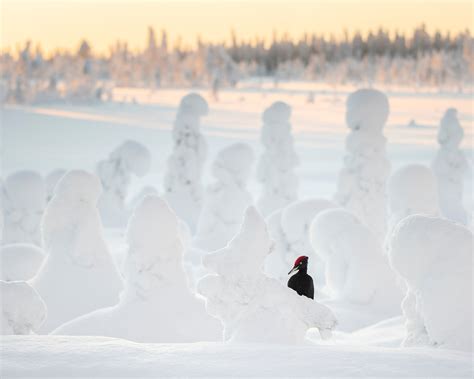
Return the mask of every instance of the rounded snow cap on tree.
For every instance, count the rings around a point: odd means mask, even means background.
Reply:
[[[223,169],[238,177],[248,176],[252,164],[254,160],[254,153],[252,148],[248,144],[242,143],[235,143],[221,150],[218,154],[214,163],[213,171],[216,176],[219,176],[218,170]]]
[[[139,177],[143,176],[149,171],[151,164],[151,154],[149,150],[143,145],[135,141],[131,140],[127,140],[117,149],[118,153],[122,158],[127,166],[133,173]]]
[[[189,93],[188,95],[184,96],[181,100],[179,107],[179,112],[181,113],[192,114],[196,116],[204,116],[208,114],[209,109],[207,101],[203,97],[197,93]]]
[[[265,110],[262,116],[262,120],[266,123],[284,123],[288,122],[291,116],[291,107],[287,103],[280,101],[275,102],[269,107]]]
[[[60,179],[55,188],[53,199],[57,197],[65,200],[70,199],[70,201],[84,203],[95,206],[102,191],[101,184],[99,178],[95,175],[83,170],[70,170]]]
[[[16,172],[8,176],[4,182],[4,189],[11,205],[12,206],[32,210],[44,207],[46,195],[46,191],[43,178],[37,172],[24,170]]]
[[[383,127],[388,117],[389,111],[389,104],[387,96],[383,93],[377,90],[371,89],[360,89],[350,94],[346,102],[346,122],[349,128],[355,130],[381,130]]]
[[[464,131],[459,122],[457,116],[457,109],[453,108],[449,108],[445,113],[441,121],[439,129],[437,138],[438,142],[441,146],[454,147],[458,147],[460,144],[464,136]]]

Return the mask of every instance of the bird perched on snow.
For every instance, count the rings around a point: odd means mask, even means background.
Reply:
[[[289,275],[297,270],[297,273],[290,278],[288,282],[288,287],[296,291],[300,296],[303,295],[309,298],[314,299],[314,289],[313,280],[311,276],[307,274],[308,260],[308,256],[299,256],[296,260],[292,269],[288,274]]]

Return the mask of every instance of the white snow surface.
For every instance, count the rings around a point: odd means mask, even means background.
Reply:
[[[47,256],[37,275],[32,279],[31,283],[46,303],[48,310],[48,318],[40,329],[40,333],[48,333],[65,322],[96,309],[117,303],[122,286],[122,280],[104,239],[102,227],[96,204],[101,191],[100,180],[94,175],[82,170],[72,170],[62,177],[56,187],[54,196],[47,206],[42,222],[44,249]]]
[[[27,281],[36,275],[45,257],[44,251],[36,245],[19,243],[17,244],[11,244],[0,246],[0,280],[7,281]]]
[[[407,283],[407,292],[402,304],[403,313],[406,319],[406,335],[404,346],[421,345],[435,345],[440,347],[472,351],[473,330],[472,326],[473,312],[472,284],[473,272],[473,233],[463,226],[444,219],[419,215],[413,215],[400,222],[392,234],[389,253],[392,266]]]
[[[37,331],[46,318],[46,307],[43,301],[36,291],[27,282],[23,281],[6,282],[0,280],[1,315],[2,314],[0,330],[0,335],[23,334],[30,334]]]
[[[254,207],[249,207],[246,212],[244,222],[240,231],[225,248],[204,256],[203,265],[215,273],[204,277],[198,283],[198,290],[206,299],[206,307],[209,313],[220,319],[224,326],[224,340],[236,343],[258,343],[299,344],[304,342],[306,333],[309,328],[318,328],[323,338],[327,337],[336,324],[336,320],[329,308],[311,299],[301,296],[276,280],[265,276],[263,272],[263,263],[271,248],[271,243],[264,220]]]
[[[177,217],[164,200],[154,195],[150,195],[145,197],[130,219],[127,231],[128,251],[125,263],[125,289],[118,304],[112,307],[101,309],[71,321],[55,330],[53,334],[68,335],[89,335],[119,337],[138,342],[181,342],[214,341],[222,340],[222,328],[219,321],[206,313],[203,300],[195,297],[188,288],[183,266],[183,247],[179,234],[179,225]]]
[[[30,243],[41,246],[40,220],[44,211],[46,197],[44,180],[39,173],[29,170],[22,170],[9,175],[3,182],[2,198],[3,218],[3,244],[16,243]]]

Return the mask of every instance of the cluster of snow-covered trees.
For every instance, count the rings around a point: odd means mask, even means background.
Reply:
[[[143,144],[127,140],[97,164],[97,172],[55,170],[45,178],[32,171],[15,172],[2,181],[2,230],[0,291],[4,298],[1,329],[2,334],[46,333],[119,337],[141,342],[181,342],[226,340],[235,342],[302,343],[309,328],[318,328],[322,338],[328,338],[339,320],[344,328],[355,310],[368,313],[374,322],[403,313],[406,320],[405,345],[426,344],[466,350],[472,350],[472,233],[462,202],[463,180],[468,164],[459,148],[463,135],[455,109],[448,109],[440,124],[438,140],[441,146],[431,168],[418,164],[406,165],[391,173],[383,130],[390,111],[387,95],[375,89],[362,89],[350,94],[346,102],[347,150],[334,199],[299,199],[295,167],[298,162],[291,131],[291,106],[282,102],[275,102],[262,113],[261,148],[256,175],[263,191],[257,199],[246,188],[255,162],[252,147],[237,142],[220,150],[212,165],[213,182],[205,190],[202,182],[207,159],[207,139],[200,129],[201,119],[210,111],[206,100],[196,92],[186,95],[179,104],[171,138],[172,148],[161,192],[147,187],[130,202],[129,189],[133,175],[145,176],[151,167],[152,154]],[[301,296],[286,287],[287,271],[300,254],[310,258],[315,275],[316,301]],[[104,236],[104,226],[125,231],[127,247],[123,261],[110,249]]]

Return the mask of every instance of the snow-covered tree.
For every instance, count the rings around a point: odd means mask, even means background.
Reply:
[[[457,117],[457,110],[453,108],[449,108],[445,113],[441,120],[438,135],[438,142],[440,147],[432,164],[432,167],[437,179],[438,185],[440,207],[443,214],[447,218],[465,225],[468,223],[467,217],[467,213],[463,206],[463,181],[469,170],[469,166],[468,161],[459,147],[464,136],[464,132]]]
[[[52,198],[54,194],[54,189],[59,180],[63,177],[66,172],[66,170],[62,169],[56,169],[52,171],[45,177],[46,195],[46,202],[49,202]]]
[[[47,310],[45,304],[37,292],[26,282],[22,281],[6,282],[0,280],[1,316],[0,335],[24,335],[36,333],[46,318]]]
[[[122,286],[122,280],[104,239],[100,217],[96,205],[101,189],[100,181],[96,176],[84,171],[74,170],[62,177],[56,186],[54,195],[47,207],[42,221],[43,243],[47,256],[37,276],[31,282],[48,306],[48,318],[41,328],[41,332],[49,332],[65,322],[94,310],[117,303]]]
[[[126,206],[126,201],[133,174],[134,176],[141,177],[147,174],[150,168],[151,162],[151,155],[148,149],[143,145],[135,141],[129,140],[123,143],[110,153],[109,157],[105,160],[100,161],[97,165],[96,170],[97,174],[101,180],[103,191],[99,199],[98,206],[105,226],[125,226],[129,215],[129,212]]]
[[[201,249],[211,251],[224,247],[239,230],[244,217],[245,209],[253,203],[252,197],[246,187],[254,159],[253,149],[245,143],[235,143],[219,152],[212,166],[212,171],[215,181],[207,190],[203,207],[200,215],[194,244]]]
[[[145,197],[132,216],[129,222],[127,232],[128,251],[124,266],[126,284],[119,303],[115,306],[99,310],[71,321],[56,330],[54,334],[81,335],[96,335],[123,338],[139,342],[187,342],[219,340],[222,338],[222,328],[219,322],[206,313],[204,302],[193,295],[188,287],[183,268],[183,247],[180,236],[179,220],[165,201],[154,195],[150,195]]]
[[[404,342],[404,346],[431,345],[451,349],[458,349],[472,351],[473,315],[473,303],[472,277],[474,269],[472,250],[474,241],[472,232],[463,226],[444,219],[419,215],[414,215],[406,218],[397,225],[391,237],[389,252],[391,265],[406,282],[407,291],[401,307],[406,320],[406,336]]]
[[[271,212],[284,207],[293,201],[297,199],[298,191],[298,179],[294,170],[299,162],[294,147],[290,121],[291,111],[291,107],[284,102],[278,101],[265,110],[262,116],[263,124],[261,132],[261,141],[264,147],[264,151],[259,160],[257,170],[257,178],[262,186],[262,192],[258,201],[258,207],[264,216],[268,216]]]
[[[200,118],[208,114],[208,105],[205,99],[197,93],[190,93],[182,98],[178,110],[173,129],[173,151],[168,160],[168,166],[164,181],[165,193],[165,198],[176,212],[177,216],[186,222],[194,232],[202,204],[203,191],[201,182],[203,169],[207,154],[207,144],[200,130]]]
[[[45,257],[44,251],[36,245],[19,243],[0,246],[0,280],[7,281],[27,281],[34,277],[38,271]]]
[[[318,328],[323,338],[334,328],[336,321],[330,309],[311,299],[301,296],[276,280],[266,277],[263,272],[264,260],[271,250],[271,242],[263,219],[254,207],[249,207],[246,213],[242,229],[225,248],[209,254],[203,258],[204,265],[215,273],[204,277],[198,283],[198,290],[206,299],[206,305],[208,312],[221,320],[224,326],[224,339],[233,342],[284,343],[303,343],[306,332],[309,328]]]
[[[41,246],[41,238],[40,223],[44,210],[46,197],[44,180],[39,174],[33,171],[19,171],[9,175],[3,183],[2,200],[2,204],[4,220],[3,237],[3,244],[16,243],[30,243]]]
[[[383,134],[383,128],[389,113],[389,104],[386,95],[379,91],[372,89],[360,89],[349,95],[346,104],[346,122],[350,132],[346,139],[346,155],[344,159],[344,166],[339,175],[337,192],[335,198],[337,202],[354,214],[375,233],[379,239],[383,240],[385,234],[386,204],[385,192],[386,188],[386,180],[390,173],[390,164],[386,156],[386,139]]]

